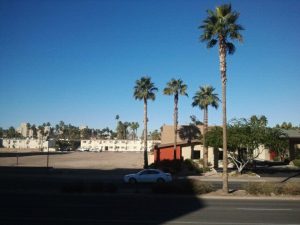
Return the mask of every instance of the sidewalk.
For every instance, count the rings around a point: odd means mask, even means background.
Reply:
[[[300,173],[298,172],[294,172],[284,176],[279,176],[277,177],[273,176],[265,177],[261,177],[258,175],[245,175],[229,176],[228,178],[229,182],[272,182],[276,183],[291,182],[300,182]],[[201,176],[196,176],[178,177],[178,179],[183,179],[187,178],[188,179],[192,179],[209,182],[209,181],[214,182],[221,182],[222,180],[222,174],[218,173],[218,174],[205,175]]]

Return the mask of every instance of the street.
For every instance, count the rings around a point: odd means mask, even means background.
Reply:
[[[203,199],[192,196],[169,196],[134,194],[127,195],[121,194],[78,195],[68,194],[8,194],[0,193],[1,202],[0,211],[1,224],[5,225],[16,224],[24,225],[28,224],[32,225],[37,224],[49,225],[54,224],[124,224],[189,224],[244,225],[257,225],[261,224],[276,225],[293,225],[300,224],[300,201],[272,200],[251,200]]]

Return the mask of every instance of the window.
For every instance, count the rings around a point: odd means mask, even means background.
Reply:
[[[154,170],[150,170],[149,173],[150,174],[159,174],[159,172]]]
[[[199,159],[200,157],[200,150],[194,150],[193,157],[193,159]]]

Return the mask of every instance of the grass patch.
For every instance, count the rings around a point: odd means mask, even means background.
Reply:
[[[243,187],[248,194],[255,195],[264,195],[268,196],[275,195],[300,195],[300,185],[299,183],[295,183],[289,182],[291,183],[278,184],[266,182],[257,182],[255,183],[249,183],[245,185]]]

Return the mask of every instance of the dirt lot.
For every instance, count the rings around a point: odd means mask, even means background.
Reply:
[[[143,152],[102,152],[98,153],[90,152],[70,152],[66,153],[58,152],[51,152],[49,158],[49,166],[55,168],[85,169],[94,169],[109,170],[122,168],[123,169],[141,169],[143,166]],[[16,166],[17,158],[17,154],[19,157],[19,166],[26,167],[46,167],[47,153],[42,152],[38,151],[19,150],[18,151],[0,149],[0,166]]]

